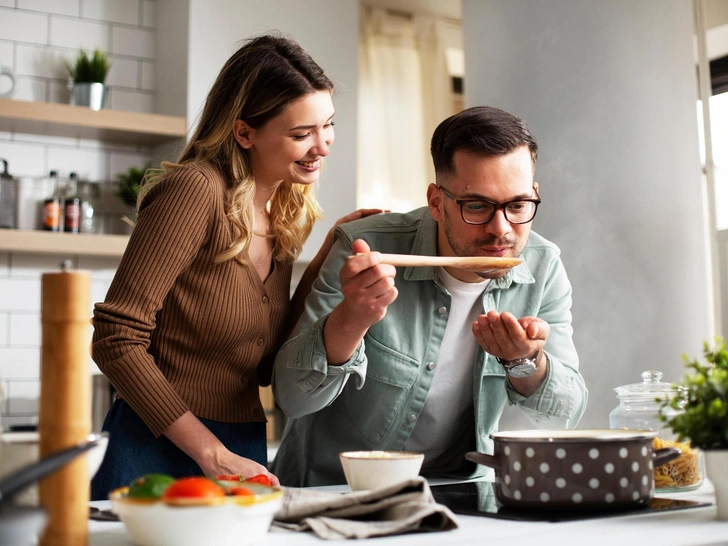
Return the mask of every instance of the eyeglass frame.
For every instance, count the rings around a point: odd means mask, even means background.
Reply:
[[[536,194],[536,198],[517,198],[505,202],[499,203],[483,199],[465,199],[461,200],[457,199],[442,186],[438,184],[437,187],[442,190],[446,196],[460,206],[461,217],[464,222],[470,225],[482,225],[486,224],[492,220],[498,210],[502,210],[506,220],[513,225],[523,225],[532,222],[536,215],[541,200],[536,187],[532,188]],[[525,201],[532,202],[535,206],[533,215],[528,221],[520,222],[513,222],[509,219],[505,208],[510,204]],[[487,203],[494,207],[490,216],[487,220],[480,222],[472,222],[465,219],[463,210],[463,206],[469,203]]]

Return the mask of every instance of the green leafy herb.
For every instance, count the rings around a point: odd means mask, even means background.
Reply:
[[[705,341],[703,351],[707,364],[702,364],[683,355],[686,367],[692,369],[694,373],[686,375],[679,383],[673,386],[677,389],[683,389],[683,395],[664,402],[663,408],[670,407],[681,412],[673,416],[661,415],[661,419],[677,434],[680,440],[690,439],[692,446],[704,449],[728,449],[728,343],[717,336],[713,348]]]
[[[117,174],[116,187],[116,195],[122,199],[128,206],[136,206],[140,186],[146,172],[151,166],[151,162],[147,162],[144,166],[140,168],[135,166],[130,167],[127,171]]]
[[[111,63],[106,54],[98,49],[94,50],[93,55],[89,56],[86,51],[81,49],[74,65],[67,61],[64,62],[74,83],[104,83],[106,77],[111,67]]]

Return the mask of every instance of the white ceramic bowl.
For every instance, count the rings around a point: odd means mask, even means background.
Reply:
[[[170,505],[161,500],[157,501],[131,498],[127,497],[128,487],[117,489],[110,495],[113,510],[122,520],[133,543],[142,546],[198,546],[207,544],[218,546],[245,546],[261,542],[269,530],[274,514],[281,507],[283,491],[279,488],[247,483],[240,485],[254,492],[255,496],[230,496],[223,499],[214,499],[206,505]]]
[[[339,457],[349,486],[353,491],[375,489],[391,485],[418,476],[424,459],[424,454],[420,453],[389,451],[351,451],[340,453]]]
[[[39,461],[39,432],[2,432],[0,436],[0,478],[22,467],[35,462]],[[89,468],[89,480],[96,474],[104,458],[109,440],[109,433],[103,432],[90,435],[87,440],[98,439],[99,443],[86,454]],[[38,499],[37,486],[33,485],[17,495],[16,502],[23,505],[38,505]]]

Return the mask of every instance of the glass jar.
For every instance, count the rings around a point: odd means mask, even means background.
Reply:
[[[655,449],[666,447],[677,447],[683,451],[683,455],[677,459],[654,469],[656,489],[662,492],[677,492],[695,489],[702,484],[704,474],[701,450],[691,448],[689,441],[678,442],[676,436],[660,417],[662,415],[669,419],[683,412],[663,404],[665,400],[671,400],[677,397],[683,400],[684,394],[681,388],[676,389],[669,383],[661,382],[663,373],[649,369],[641,374],[642,382],[622,386],[615,388],[619,402],[618,406],[612,410],[609,416],[610,429],[654,430],[658,432],[658,436],[653,440]]]

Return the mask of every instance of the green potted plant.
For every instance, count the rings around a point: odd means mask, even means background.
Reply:
[[[665,408],[672,408],[674,414],[664,413],[662,418],[681,440],[689,439],[692,445],[703,450],[708,477],[715,487],[718,518],[728,521],[728,342],[717,336],[713,348],[706,342],[703,349],[706,363],[702,364],[697,360],[691,360],[684,355],[685,366],[694,372],[689,373],[674,387],[681,390],[681,395],[663,403]]]
[[[100,110],[103,106],[105,100],[106,92],[104,82],[112,64],[105,53],[97,49],[90,56],[85,50],[81,49],[74,63],[64,61],[73,83],[73,104],[81,106],[87,106],[94,110]]]
[[[116,195],[125,203],[131,207],[136,207],[140,186],[146,172],[152,165],[150,160],[142,167],[133,166],[126,170],[116,175]]]

